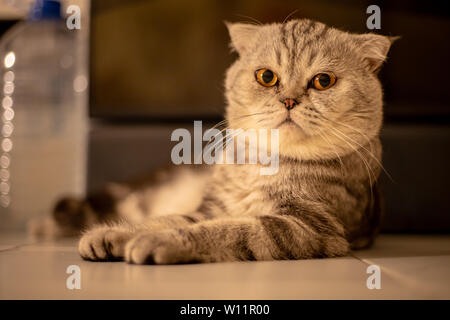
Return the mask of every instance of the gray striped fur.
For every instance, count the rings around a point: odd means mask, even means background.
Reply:
[[[271,176],[259,176],[259,165],[220,165],[198,169],[193,173],[187,168],[182,167],[155,184],[134,189],[127,186],[106,192],[117,201],[113,209],[115,217],[110,224],[92,227],[81,237],[79,249],[82,258],[93,260],[123,259],[131,263],[152,263],[161,264],[250,260],[297,259],[343,256],[352,248],[357,249],[371,244],[378,228],[380,208],[377,181],[381,168],[381,146],[378,136],[382,121],[382,90],[376,73],[386,57],[392,39],[374,34],[359,35],[347,33],[314,21],[303,19],[266,25],[228,24],[233,48],[240,56],[227,72],[225,83],[227,104],[226,115],[228,127],[245,129],[276,128],[286,117],[287,111],[280,101],[286,98],[294,98],[299,102],[290,115],[297,125],[281,125],[280,130],[280,160],[278,174]],[[311,88],[309,84],[313,76],[322,72],[333,72],[337,77],[337,83],[329,90],[319,91]],[[269,88],[259,85],[253,76],[258,68],[269,68],[279,76],[279,85]],[[87,200],[84,209],[95,217],[95,211]],[[103,221],[91,217],[91,221]]]

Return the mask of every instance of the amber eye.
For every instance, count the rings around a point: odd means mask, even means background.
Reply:
[[[336,80],[336,76],[331,72],[327,72],[325,73],[321,73],[316,75],[312,80],[312,86],[316,89],[321,90],[325,90],[331,87],[335,84]]]
[[[270,87],[276,85],[278,81],[278,79],[275,73],[268,69],[263,68],[256,71],[256,80],[262,85],[266,87]]]

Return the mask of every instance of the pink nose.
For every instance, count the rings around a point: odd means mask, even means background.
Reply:
[[[283,102],[285,106],[288,109],[286,110],[290,110],[292,109],[297,105],[297,101],[294,99],[290,98],[286,98]]]

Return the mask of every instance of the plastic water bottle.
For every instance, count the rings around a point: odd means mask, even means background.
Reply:
[[[61,15],[61,4],[56,1],[39,0],[35,3],[27,20],[16,25],[8,31],[0,41],[0,217],[0,228],[9,230],[16,229],[23,229],[30,219],[48,216],[57,198],[65,194],[83,195],[85,188],[87,121],[86,111],[87,99],[87,83],[85,54],[83,42],[76,30],[69,30]]]

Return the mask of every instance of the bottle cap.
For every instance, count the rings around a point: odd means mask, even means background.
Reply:
[[[36,21],[42,20],[57,19],[62,19],[61,12],[61,5],[59,1],[51,0],[36,0],[32,6],[31,5],[31,10],[29,16],[29,20]]]

